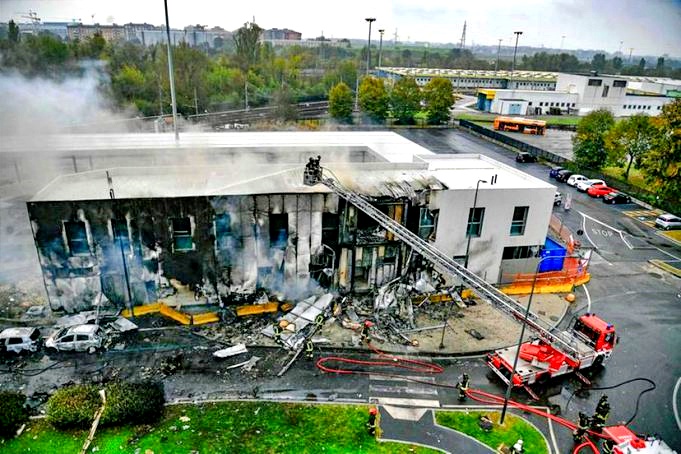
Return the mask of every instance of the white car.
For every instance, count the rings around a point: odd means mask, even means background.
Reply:
[[[605,185],[607,184],[603,181],[605,180],[597,179],[588,179],[578,182],[576,185],[577,190],[581,192],[585,192],[589,189],[588,188],[594,185]]]
[[[99,326],[94,324],[82,324],[60,329],[50,336],[45,343],[46,348],[58,351],[92,351],[100,349],[103,344],[103,337],[102,332]]]
[[[655,223],[656,226],[664,230],[677,229],[681,229],[681,218],[668,213],[667,214],[663,214],[657,217]]]
[[[589,179],[586,176],[578,174],[573,174],[575,175],[570,176],[567,181],[566,184],[570,185],[568,186],[576,187],[579,182],[584,181]]]
[[[0,332],[0,351],[5,352],[9,352],[18,354],[24,352],[33,352],[37,351],[40,345],[41,339],[39,330],[35,328],[25,327],[19,327],[17,328],[9,328]]]

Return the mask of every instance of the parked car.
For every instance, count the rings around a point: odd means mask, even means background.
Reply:
[[[102,332],[99,326],[94,324],[82,324],[60,329],[51,335],[44,344],[49,349],[59,351],[89,351],[101,349],[104,340]]]
[[[568,178],[566,182],[569,186],[576,187],[579,182],[582,181],[589,180],[586,176],[578,174],[573,174]]]
[[[559,171],[556,177],[557,181],[565,183],[570,176],[574,174],[575,173],[569,170],[562,170],[560,171]]]
[[[536,156],[530,153],[526,152],[519,152],[516,156],[515,160],[519,163],[523,163],[536,162],[537,160]]]
[[[557,190],[554,196],[554,206],[560,206],[562,202],[562,194],[558,191]]]
[[[14,353],[18,354],[24,352],[36,352],[40,346],[41,340],[40,332],[37,328],[23,327],[19,327],[17,328],[9,328],[0,332],[0,352],[5,353]]]
[[[599,179],[589,179],[578,182],[576,186],[577,190],[581,192],[585,192],[589,189],[588,188],[594,185],[606,185],[604,181]]]
[[[664,230],[681,229],[681,218],[678,217],[672,214],[666,213],[658,216],[655,222],[655,226],[660,228]]]
[[[564,167],[560,166],[556,166],[552,167],[549,173],[549,178],[551,178],[556,179],[556,178],[558,174],[561,170],[564,170]]]
[[[621,192],[614,191],[610,193],[603,196],[603,202],[610,204],[626,204],[631,203],[631,197]]]
[[[609,187],[605,185],[598,184],[590,186],[587,190],[587,194],[592,197],[599,198],[604,196],[614,191],[614,189]]]

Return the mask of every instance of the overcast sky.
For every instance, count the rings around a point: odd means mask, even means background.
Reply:
[[[681,56],[681,0],[492,0],[476,1],[450,0],[348,0],[331,2],[320,0],[168,0],[171,27],[181,28],[189,24],[218,25],[230,31],[253,19],[263,28],[290,28],[302,33],[304,39],[321,35],[336,38],[366,38],[369,32],[364,17],[376,17],[373,30],[386,29],[386,38],[391,40],[397,28],[398,40],[442,42],[459,42],[463,24],[467,20],[466,43],[497,45],[498,39],[504,39],[502,45],[512,45],[513,31],[522,30],[521,44],[559,48],[564,35],[564,48],[601,49],[613,52],[621,48],[626,55],[631,47],[638,54]],[[32,9],[45,21],[64,21],[79,19],[86,23],[98,22],[102,24],[134,22],[160,24],[164,21],[163,0],[0,0],[0,22],[18,18]],[[377,32],[372,32],[372,38],[377,38]]]

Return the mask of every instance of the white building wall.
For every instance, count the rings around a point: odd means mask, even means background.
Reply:
[[[571,109],[576,108],[577,94],[564,92],[548,91],[512,90],[496,90],[495,97],[491,105],[490,112],[500,114],[509,114],[503,110],[503,106],[508,103],[508,99],[515,99],[527,101],[527,112],[522,114],[527,114],[531,115],[536,114],[544,114],[548,113],[551,107],[557,107],[567,112],[568,107]],[[541,111],[535,111],[537,107]]]
[[[617,109],[613,111],[615,116],[630,116],[641,113],[651,116],[656,116],[660,114],[664,105],[673,101],[675,99],[664,97],[627,95],[623,98],[622,103]]]
[[[526,189],[495,189],[481,185],[478,195],[477,206],[486,208],[480,237],[471,239],[469,258],[469,269],[490,282],[498,282],[502,257],[505,247],[544,245],[553,206],[554,187]],[[475,189],[469,190],[449,190],[436,193],[431,200],[431,209],[440,209],[436,237],[435,246],[450,257],[464,257],[466,250],[466,233],[469,210],[473,207]],[[510,231],[515,206],[529,206],[524,235],[511,236]]]

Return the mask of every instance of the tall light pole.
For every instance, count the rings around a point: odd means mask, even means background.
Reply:
[[[497,58],[495,68],[495,72],[498,71],[500,60],[500,50],[501,44],[503,40],[502,39],[498,39],[498,43]]]
[[[377,20],[374,18],[365,18],[365,19],[369,24],[368,42],[367,51],[367,60],[366,71],[366,75],[368,75],[370,70],[371,56],[371,23]]]
[[[383,37],[385,30],[383,29],[379,29],[380,38],[379,45],[378,63],[378,67],[381,67],[382,55],[382,45]]]
[[[468,269],[469,256],[470,246],[472,234],[468,230],[468,225],[467,227],[466,233],[467,235],[467,243],[465,255],[464,267]],[[487,183],[486,180],[479,179],[476,184],[476,188],[475,193],[471,219],[474,219],[475,213],[477,206],[477,200],[479,188],[480,183]]]
[[[526,323],[521,323],[521,331],[514,359],[511,375],[509,379],[499,424],[503,425],[504,420],[507,409],[508,403],[513,385],[513,378],[515,375],[520,349],[522,344],[526,326]],[[541,258],[538,262],[535,271],[532,284],[531,291],[525,312],[524,318],[526,321],[529,315],[532,301],[540,266],[543,261],[548,259],[571,258],[582,258],[578,255],[566,255],[562,256],[549,256]]]
[[[169,79],[171,94],[171,98],[173,119],[173,123],[175,139],[177,141],[179,140],[179,136],[177,124],[177,114],[176,97],[174,79],[173,59],[172,58],[171,42],[168,11],[167,0],[164,0],[165,15],[166,25],[167,43],[168,61]]]
[[[513,57],[512,72],[516,71],[515,70],[516,62],[516,56],[518,44],[518,40],[520,35],[524,32],[520,31],[515,31],[514,34],[516,35],[514,52]]]

